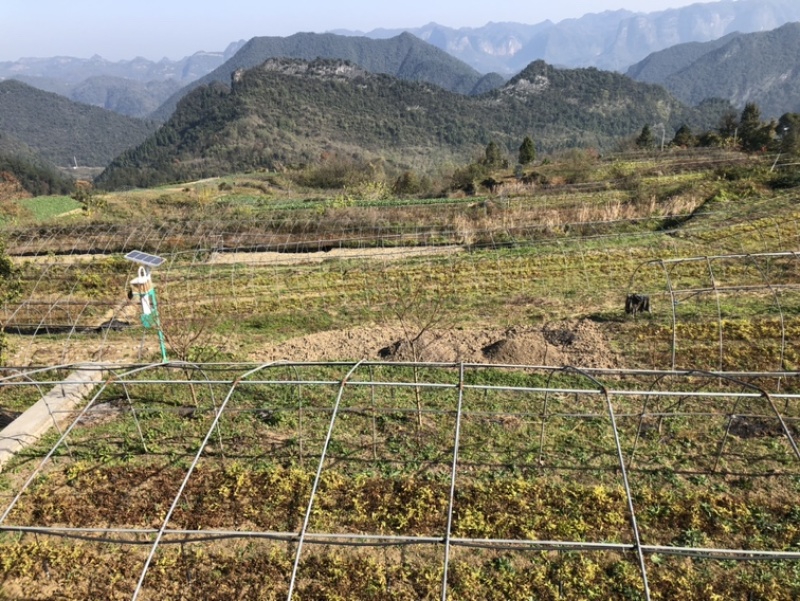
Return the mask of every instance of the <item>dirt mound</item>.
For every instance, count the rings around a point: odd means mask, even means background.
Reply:
[[[255,362],[288,361],[341,361],[358,360],[415,361],[430,362],[453,363],[489,363],[493,364],[592,367],[620,367],[621,361],[612,349],[600,324],[582,319],[548,324],[544,327],[522,326],[505,329],[490,328],[478,329],[450,329],[426,333],[416,345],[416,354],[400,328],[375,325],[317,333],[253,349],[243,358]],[[70,338],[68,345],[58,337],[46,344],[42,338],[21,342],[11,357],[15,365],[48,365],[87,360],[119,362],[136,361],[159,354],[155,337],[123,344],[106,340],[106,332],[103,328],[100,338],[92,336]],[[133,323],[136,316],[125,308],[118,315]]]
[[[578,320],[553,323],[543,327],[516,327],[504,330],[497,329],[449,330],[428,332],[415,343],[415,348],[407,341],[400,328],[376,326],[367,326],[338,331],[324,332],[290,340],[265,350],[255,360],[327,361],[359,359],[398,361],[454,362],[560,366],[567,365],[586,367],[617,367],[619,362],[600,326],[592,321]]]

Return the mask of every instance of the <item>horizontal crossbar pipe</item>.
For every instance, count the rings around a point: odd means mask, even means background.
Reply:
[[[465,548],[527,552],[536,551],[612,552],[629,552],[634,550],[634,545],[627,543],[509,539],[481,539],[452,537],[450,545]],[[674,556],[721,561],[800,561],[800,552],[696,547],[679,547],[659,545],[642,545],[641,549],[645,554]],[[94,535],[124,535],[146,537],[158,534],[157,529],[106,528],[83,528],[2,526],[0,532],[12,532],[22,534],[35,534],[94,542],[135,546],[152,545],[152,541],[127,539],[118,537],[99,537]],[[444,537],[335,533],[305,533],[305,543],[312,545],[327,545],[359,547],[433,545],[444,544]],[[223,540],[251,540],[256,539],[283,542],[296,542],[299,537],[297,532],[168,529],[163,532],[162,544],[195,544]]]
[[[765,378],[800,378],[800,371],[732,371],[718,372],[714,371],[680,370],[629,369],[617,368],[582,368],[582,372],[598,376],[628,376],[669,377],[740,378],[744,377]],[[156,367],[164,369],[183,370],[187,368],[194,370],[200,367],[205,371],[229,371],[234,370],[247,371],[262,364],[255,362],[212,362],[199,364],[173,361],[169,363],[142,364],[137,363],[104,364],[104,370],[117,369],[133,370]],[[555,372],[563,371],[562,368],[540,365],[471,363],[465,363],[465,368],[476,370],[501,370]],[[459,366],[453,363],[419,362],[366,361],[361,365],[369,367],[383,367],[392,369],[402,367],[435,368],[450,368],[454,370]],[[59,365],[37,367],[23,366],[10,366],[0,367],[0,373],[11,371],[15,372],[36,373],[73,368],[84,363],[79,362]],[[278,367],[337,367],[348,368],[353,366],[356,362],[326,361],[305,362],[301,361],[286,361],[275,365]],[[226,385],[231,380],[225,380]],[[252,380],[256,382],[264,380]]]
[[[608,389],[610,396],[638,397],[665,397],[726,400],[735,399],[758,399],[764,395],[754,392],[655,390],[638,390]],[[488,385],[464,385],[465,390],[496,392],[510,392],[532,394],[592,395],[597,396],[602,393],[595,389],[520,387]],[[127,379],[123,376],[115,380],[116,385],[138,386],[153,385],[181,385],[228,386],[236,379],[226,380],[187,380],[180,379],[153,380]],[[457,384],[447,384],[405,381],[388,382],[384,381],[356,381],[349,384],[355,387],[418,388],[451,390],[458,388]],[[340,385],[338,381],[316,380],[256,380],[239,383],[242,387],[251,386],[317,386],[331,387]],[[10,381],[24,374],[16,374],[5,381],[0,378],[0,386],[34,386],[44,384],[58,384],[62,380]],[[776,400],[800,400],[800,394],[777,393],[770,396]]]

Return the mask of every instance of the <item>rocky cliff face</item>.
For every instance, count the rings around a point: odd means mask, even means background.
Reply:
[[[800,21],[800,3],[795,0],[721,0],[716,2],[699,3],[681,8],[649,13],[637,13],[621,10],[586,15],[577,19],[569,19],[556,23],[546,21],[533,25],[514,23],[490,23],[483,27],[454,29],[433,23],[408,31],[455,56],[482,72],[516,73],[532,61],[541,59],[551,64],[568,67],[593,67],[622,71],[654,52],[679,44],[714,40],[736,31],[746,33],[775,29],[789,22]],[[402,30],[377,30],[366,34],[370,37],[387,37]]]
[[[800,21],[800,2],[781,0],[727,0],[719,2],[693,5],[683,8],[636,16],[622,20],[609,48],[598,58],[596,67],[621,70],[654,52],[673,46],[689,42],[703,42],[715,40],[734,32],[746,33],[773,30],[789,22]]]

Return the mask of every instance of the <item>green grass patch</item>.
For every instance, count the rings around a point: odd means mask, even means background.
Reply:
[[[82,204],[68,196],[44,196],[18,200],[17,203],[32,214],[33,218],[37,221],[46,220],[55,217],[82,207]]]

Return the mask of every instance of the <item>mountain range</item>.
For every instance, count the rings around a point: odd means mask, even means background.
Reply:
[[[69,57],[37,58],[22,58],[17,61],[0,62],[0,79],[15,79],[40,89],[62,95],[74,101],[101,107],[132,117],[146,117],[163,103],[172,94],[188,83],[205,75],[229,59],[244,45],[244,40],[230,44],[223,52],[199,52],[177,61],[165,59],[155,62],[140,57],[130,60],[113,62],[96,55],[88,59]]]
[[[768,31],[800,19],[800,3],[795,0],[721,0],[650,13],[637,13],[621,10],[591,14],[554,23],[547,21],[531,25],[516,23],[490,23],[482,27],[456,29],[434,23],[411,29],[379,29],[365,33],[349,31],[335,32],[381,40],[392,38],[407,32],[458,59],[480,74],[489,74],[483,81],[463,72],[461,81],[445,83],[445,87],[462,92],[479,92],[491,89],[536,60],[563,67],[595,67],[623,72],[652,53],[681,44],[713,41],[730,34]],[[326,50],[323,44],[314,46],[316,54],[301,46],[307,37],[255,38],[249,42],[233,42],[222,52],[201,52],[177,61],[162,60],[155,62],[139,58],[128,61],[110,62],[97,56],[87,59],[61,57],[0,62],[0,79],[16,78],[37,87],[131,116],[143,117],[154,114],[162,120],[169,116],[167,108],[155,109],[169,99],[168,106],[174,108],[177,97],[188,91],[187,85],[214,72],[226,62],[235,59],[230,68],[211,77],[222,82],[234,69],[256,65],[252,58],[254,50],[272,50],[258,54],[261,60],[277,56],[311,59],[319,57],[351,60],[372,71],[388,73],[409,79],[420,79],[410,69],[387,65],[383,68],[359,62],[359,56],[336,41]],[[476,82],[472,90],[467,90],[470,82]],[[241,49],[244,55],[234,58]]]
[[[79,164],[109,168],[99,180],[109,185],[144,185],[250,169],[311,164],[322,155],[362,156],[401,168],[443,160],[468,161],[491,139],[512,155],[524,136],[532,135],[541,151],[580,146],[609,149],[647,125],[663,124],[667,134],[685,124],[696,130],[716,127],[722,114],[756,101],[768,118],[800,110],[800,74],[795,64],[800,48],[800,24],[792,23],[761,33],[730,33],[712,41],[678,44],[652,54],[622,73],[590,67],[560,68],[538,59],[521,66],[518,74],[507,80],[509,66],[541,53],[562,57],[562,63],[632,55],[633,40],[641,41],[640,50],[673,38],[710,36],[740,24],[765,27],[800,13],[796,0],[723,0],[645,15],[618,11],[532,26],[511,23],[491,24],[479,30],[450,30],[434,24],[410,32],[377,31],[365,36],[300,33],[285,38],[261,37],[234,43],[221,53],[198,53],[179,62],[135,60],[113,63],[100,59],[28,59],[0,64],[0,84],[0,135],[5,141],[4,156],[22,156],[25,173]],[[472,67],[441,48],[458,51],[482,68]],[[485,72],[490,65],[505,73]],[[613,38],[604,37],[611,29],[617,32]]]
[[[663,122],[669,132],[684,124],[699,129],[715,124],[730,107],[727,103],[705,104],[702,110],[689,108],[671,97],[661,86],[636,82],[621,74],[593,69],[560,70],[537,60],[500,88],[475,96],[455,93],[433,85],[370,72],[353,63],[340,60],[271,59],[257,67],[235,71],[230,87],[216,81],[188,92],[166,123],[143,143],[114,160],[95,182],[100,186],[114,188],[131,186],[146,187],[174,181],[185,181],[229,173],[318,164],[321,156],[342,156],[381,164],[394,171],[471,160],[492,140],[512,158],[525,136],[533,136],[540,152],[576,146],[615,149],[620,140],[639,132],[644,124]]]
[[[709,97],[726,98],[740,110],[748,102],[755,102],[766,117],[777,118],[787,112],[800,113],[800,23],[790,23],[771,31],[747,34],[734,33],[712,42],[683,44],[653,54],[629,69],[627,75],[637,80],[662,85],[683,102],[694,105]]]
[[[482,27],[456,29],[433,23],[421,27],[405,29],[377,29],[366,33],[338,29],[336,33],[381,38],[391,37],[403,31],[407,31],[458,58],[482,72],[516,73],[532,61],[540,59],[557,66],[574,67],[596,67],[601,69],[623,71],[652,53],[678,44],[711,41],[734,32],[746,33],[770,30],[793,21],[800,21],[800,3],[795,0],[722,0],[715,2],[697,3],[684,7],[648,13],[619,10],[588,14],[576,19],[568,19],[555,23],[547,21],[532,25],[516,23],[490,23]]]

